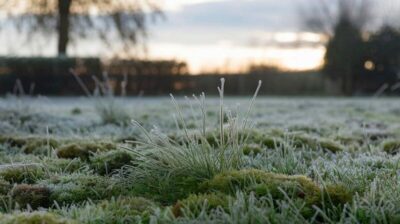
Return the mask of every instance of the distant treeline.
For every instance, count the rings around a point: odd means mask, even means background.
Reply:
[[[74,95],[83,95],[84,91],[70,71],[72,68],[90,91],[95,91],[98,82],[107,79],[117,95],[121,93],[129,95],[167,95],[168,93],[185,94],[199,93],[204,92],[208,94],[217,94],[216,87],[222,77],[227,78],[226,93],[232,95],[246,95],[251,93],[259,80],[263,81],[263,87],[260,93],[272,95],[315,95],[338,94],[337,84],[327,79],[321,72],[285,72],[265,66],[252,66],[247,74],[218,74],[190,75],[185,62],[173,61],[117,60],[111,60],[104,62],[97,58],[68,58],[64,57],[46,58],[35,57],[31,58],[18,58],[2,57],[0,61],[0,94],[20,94],[69,96]],[[363,93],[373,93],[386,81],[381,78],[372,76],[363,80],[358,80],[358,90]]]
[[[175,61],[155,61],[133,60],[111,60],[103,63],[97,58],[67,58],[63,57],[49,58],[15,58],[5,57],[0,59],[0,94],[12,93],[16,94],[67,95],[81,95],[85,94],[75,78],[70,72],[70,68],[74,70],[90,91],[94,91],[96,87],[96,80],[103,80],[107,78],[112,86],[116,95],[124,91],[129,95],[165,95],[171,92],[185,94],[199,93],[204,91],[208,94],[216,94],[216,87],[222,77],[227,78],[226,93],[233,95],[239,95],[251,93],[258,80],[264,80],[264,87],[262,93],[268,94],[291,95],[297,94],[308,95],[321,94],[324,90],[324,81],[320,73],[304,73],[294,74],[275,71],[257,72],[252,75],[244,74],[225,74],[189,75],[186,63]],[[121,85],[124,81],[126,85]]]

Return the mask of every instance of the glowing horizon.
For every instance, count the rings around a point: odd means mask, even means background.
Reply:
[[[188,64],[190,73],[194,74],[198,74],[218,71],[221,72],[233,73],[244,72],[252,65],[261,65],[259,64],[274,66],[282,70],[295,71],[315,70],[321,68],[323,64],[323,59],[325,51],[325,47],[320,47],[284,48],[272,47],[258,48],[243,46],[233,46],[226,44],[195,45],[171,44],[166,43],[164,44],[154,44],[149,51],[149,58],[154,59],[172,59],[184,61]],[[152,48],[156,48],[158,52],[152,52]]]
[[[148,58],[161,59],[174,59],[187,62],[190,72],[194,74],[198,74],[218,71],[231,73],[244,72],[252,65],[267,65],[276,67],[282,70],[297,71],[314,70],[322,67],[325,50],[324,44],[326,40],[324,36],[316,33],[300,32],[263,32],[256,34],[260,37],[257,43],[241,44],[233,42],[229,40],[222,40],[216,43],[190,44],[159,42],[153,42],[149,45]]]

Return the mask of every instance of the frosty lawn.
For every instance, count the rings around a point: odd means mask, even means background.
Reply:
[[[176,97],[176,104],[168,98],[104,98],[95,100],[84,98],[33,98],[29,99],[9,97],[0,100],[0,223],[131,223],[321,223],[400,223],[400,180],[398,176],[400,143],[400,101],[395,99],[268,98],[257,98],[246,122],[246,115],[251,103],[248,98],[225,98],[221,113],[219,98],[203,98],[197,95],[197,99]]]

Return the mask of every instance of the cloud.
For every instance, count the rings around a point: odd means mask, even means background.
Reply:
[[[226,1],[224,0],[159,0],[160,5],[162,6],[165,11],[176,11],[181,10],[187,5],[199,4],[202,3],[220,1]]]
[[[159,23],[152,27],[150,33],[152,42],[167,42],[188,44],[192,43],[196,44],[215,43],[225,40],[229,40],[238,44],[248,44],[250,40],[253,40],[264,32],[294,32],[299,30],[298,5],[292,0],[281,0],[278,2],[275,0],[226,0],[222,1],[205,2],[196,4],[184,5],[182,10],[174,11],[167,11],[167,21]]]
[[[291,0],[281,0],[278,2],[275,0],[228,0],[226,1],[220,1],[203,3],[190,5],[186,5],[182,10],[168,13],[168,21],[162,25],[169,28],[172,27],[189,27],[228,28],[234,28],[241,27],[249,29],[254,29],[254,28],[270,30],[295,29],[297,28],[297,11],[296,4]]]

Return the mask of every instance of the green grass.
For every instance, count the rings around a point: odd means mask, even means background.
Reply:
[[[203,94],[187,100],[172,97],[172,102],[164,98],[148,99],[113,99],[123,104],[124,110],[134,112],[128,116],[119,115],[118,106],[109,108],[112,119],[107,122],[101,108],[93,107],[93,98],[80,100],[60,99],[51,100],[0,99],[0,223],[88,223],[307,223],[400,223],[400,181],[398,172],[400,167],[400,124],[394,118],[400,104],[397,99],[281,99],[263,98],[249,100],[223,97],[224,82],[219,88],[221,94],[220,98],[206,100]],[[127,124],[132,117],[133,123]]]

